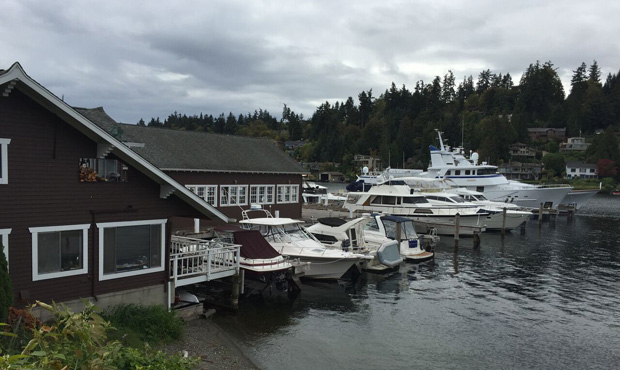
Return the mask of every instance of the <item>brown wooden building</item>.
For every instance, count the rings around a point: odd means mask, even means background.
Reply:
[[[0,238],[8,255],[9,270],[15,292],[14,301],[16,305],[23,305],[36,300],[49,301],[79,302],[81,298],[92,299],[101,307],[120,302],[165,303],[169,296],[166,283],[169,279],[169,242],[176,220],[200,218],[221,223],[230,221],[226,215],[174,180],[173,175],[193,183],[195,173],[164,172],[115,137],[114,133],[103,129],[71,107],[27,75],[16,62],[7,70],[0,70],[0,226]],[[244,177],[231,178],[222,181],[232,184],[248,182]]]
[[[301,218],[302,204],[301,193],[302,175],[308,173],[298,163],[276,146],[273,141],[263,138],[256,138],[191,131],[174,130],[117,123],[101,108],[87,109],[75,108],[82,114],[108,132],[112,133],[134,151],[174,179],[188,188],[229,218],[241,219],[241,210],[257,204],[274,214],[278,214],[282,217]],[[201,221],[201,226],[208,226],[214,223]],[[184,224],[186,228],[192,225]]]

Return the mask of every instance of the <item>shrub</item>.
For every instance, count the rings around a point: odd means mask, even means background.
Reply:
[[[93,304],[86,301],[84,311],[75,314],[65,307],[37,302],[32,308],[38,306],[52,312],[54,319],[49,323],[32,330],[32,338],[19,355],[8,355],[0,356],[0,368],[41,369],[114,369],[137,368],[164,369],[190,369],[198,360],[179,356],[168,356],[145,345],[138,349],[123,346],[120,342],[108,339],[107,334],[114,329],[109,322],[105,320],[98,314],[98,310]]]
[[[1,242],[0,244],[0,322],[4,322],[7,318],[8,313],[8,309],[12,306],[13,298],[13,289],[12,284],[8,270],[8,265],[6,257],[4,253],[4,248]]]
[[[105,311],[104,316],[117,328],[121,331],[138,335],[141,341],[154,344],[180,338],[183,327],[183,321],[173,312],[168,311],[165,307],[160,305],[146,306],[130,304],[115,306]]]

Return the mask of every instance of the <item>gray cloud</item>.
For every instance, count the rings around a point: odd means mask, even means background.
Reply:
[[[0,68],[6,68],[18,60],[33,78],[73,105],[86,107],[103,106],[116,120],[135,123],[141,118],[164,117],[175,111],[186,114],[248,113],[261,108],[279,116],[283,104],[308,117],[323,101],[345,100],[371,88],[377,96],[394,83],[412,88],[419,79],[427,82],[452,70],[458,82],[470,74],[476,79],[481,70],[512,74],[515,83],[530,63],[552,61],[566,85],[573,71],[583,62],[589,65],[596,58],[604,73],[617,73],[620,50],[614,36],[620,34],[620,24],[614,20],[620,15],[620,5],[599,0],[589,2],[517,1],[498,3],[494,1],[332,1],[295,2],[286,1],[134,2],[111,0],[104,2],[67,0],[60,6],[52,2],[4,0],[0,14],[0,30],[4,36]]]

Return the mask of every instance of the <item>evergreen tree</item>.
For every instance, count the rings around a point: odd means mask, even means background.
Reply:
[[[596,60],[595,59],[589,69],[589,80],[597,84],[600,84],[600,80],[601,72]]]

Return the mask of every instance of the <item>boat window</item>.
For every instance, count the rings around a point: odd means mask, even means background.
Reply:
[[[425,198],[420,196],[417,196],[413,197],[404,197],[402,198],[402,202],[403,204],[407,204],[426,203],[427,202]]]
[[[476,195],[474,198],[480,201],[488,200],[484,195],[480,194],[481,195]]]
[[[379,204],[377,205],[383,204],[382,201],[382,196],[378,195],[379,196],[375,196],[371,201],[371,204]]]
[[[496,170],[492,169],[478,169],[478,175],[489,175],[496,174]]]
[[[471,171],[469,170],[465,170],[465,175],[470,175],[471,173]]]
[[[477,186],[476,189],[477,192],[484,192],[484,187],[482,186]]]
[[[452,196],[454,197],[450,197],[451,201],[455,203],[464,203],[465,201],[462,197],[458,196]]]
[[[379,231],[379,227],[378,224],[374,218],[372,218],[365,224],[364,229],[364,230],[377,231]]]
[[[395,205],[396,203],[397,197],[391,196],[383,196],[383,204],[391,205]]]
[[[433,213],[432,210],[423,208],[419,208],[415,209],[414,213],[421,214],[431,214]]]
[[[389,239],[395,240],[396,238],[396,224],[394,221],[388,220],[382,220],[385,230],[386,237],[391,238]]]
[[[455,170],[455,175],[459,176],[460,174],[460,170]]]
[[[403,234],[403,238],[410,239],[416,238],[417,237],[417,233],[415,232],[415,228],[413,222],[414,221],[407,221],[401,223],[402,232]]]
[[[451,174],[451,170],[448,170],[446,173],[447,176],[450,176]]]
[[[325,244],[333,244],[337,242],[339,240],[335,237],[330,235],[316,234],[314,234],[315,237],[321,242]]]

